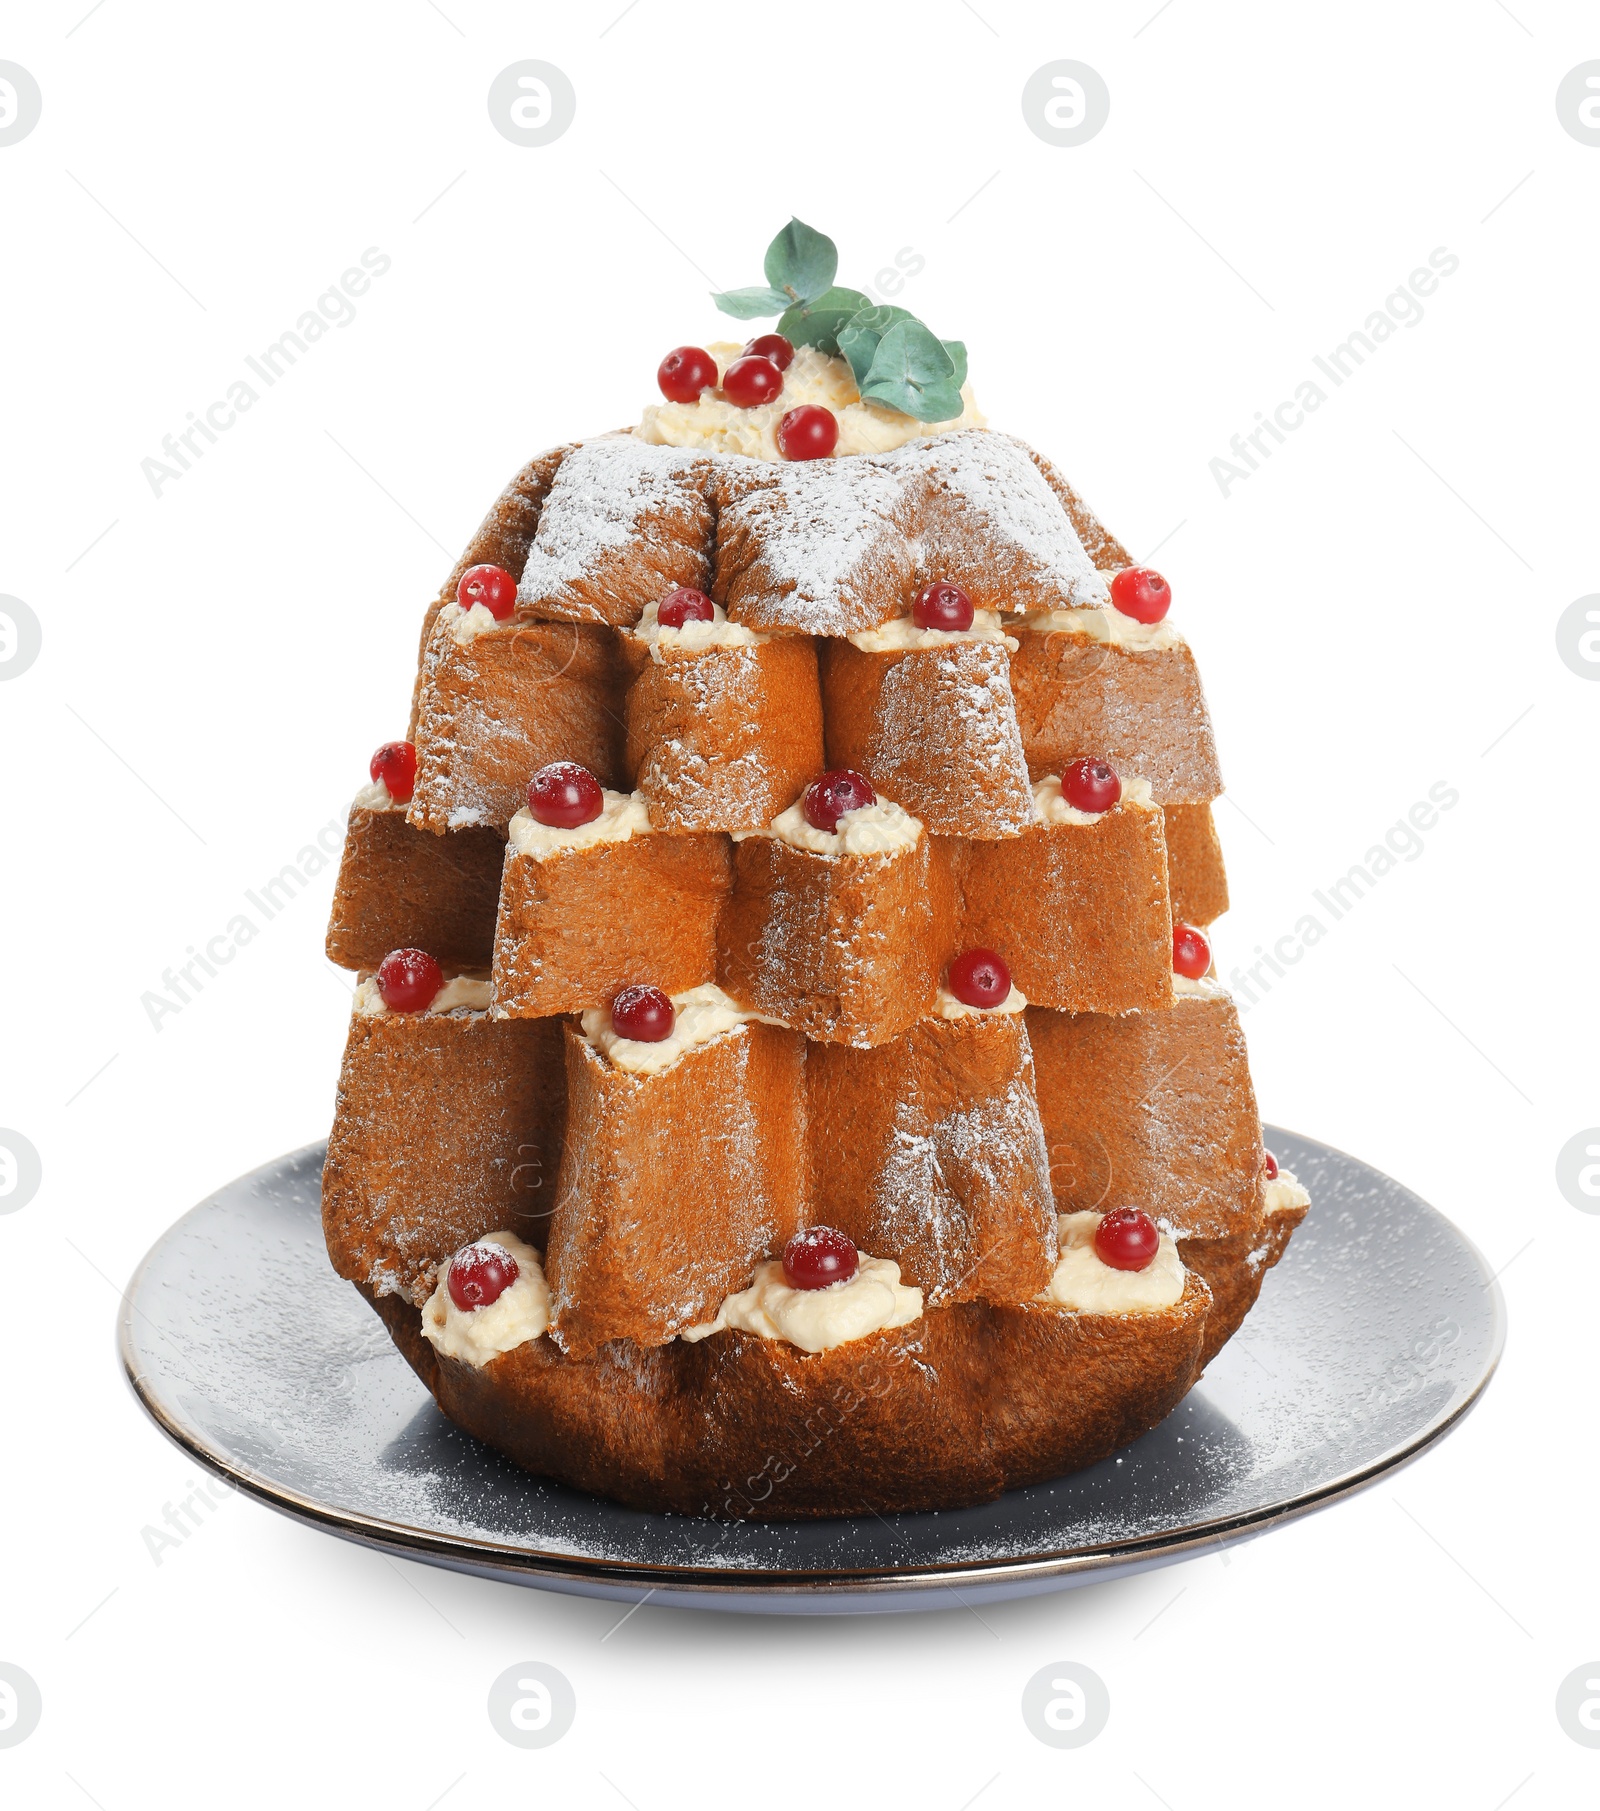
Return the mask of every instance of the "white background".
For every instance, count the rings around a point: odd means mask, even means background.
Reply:
[[[42,124],[0,155],[4,409],[0,424],[0,586],[39,614],[44,654],[0,694],[6,974],[0,1117],[43,1153],[39,1196],[0,1222],[5,1430],[0,1655],[40,1682],[44,1721],[0,1762],[0,1797],[14,1806],[565,1803],[655,1810],[708,1803],[1235,1807],[1434,1803],[1475,1811],[1594,1802],[1600,1761],[1557,1726],[1556,1685],[1597,1653],[1591,1333],[1600,1224],[1561,1198],[1555,1153],[1600,1114],[1595,1058],[1595,728],[1600,692],[1557,658],[1556,617],[1597,582],[1593,539],[1598,150],[1560,129],[1556,84],[1600,49],[1600,19],[1573,0],[1285,5],[1111,0],[1065,9],[994,0],[798,9],[691,3],[521,8],[478,0],[256,6],[11,1],[0,48],[41,84]],[[327,1128],[348,992],[321,954],[328,872],[196,999],[153,1030],[140,998],[344,808],[377,741],[403,733],[421,609],[505,479],[535,450],[636,418],[666,348],[726,332],[706,290],[759,281],[763,246],[792,211],[834,235],[856,285],[911,246],[927,265],[898,299],[967,344],[984,409],[1052,455],[1136,554],[1157,547],[1205,676],[1231,793],[1219,812],[1237,905],[1216,934],[1223,971],[1279,936],[1437,780],[1461,802],[1246,1020],[1264,1114],[1364,1156],[1446,1210],[1505,1272],[1511,1344],[1484,1405],[1424,1462],[1357,1499],[1223,1557],[977,1614],[810,1623],[640,1610],[612,1635],[617,1609],[389,1563],[235,1498],[157,1566],[141,1536],[196,1474],[134,1407],[113,1357],[118,1291],[155,1235],[212,1187]],[[373,245],[393,270],[187,474],[154,497],[139,467]],[[1207,468],[1442,245],[1461,268],[1260,470],[1225,498]],[[552,147],[519,149],[491,130],[484,99],[497,71],[526,56],[556,62],[577,88],[577,123]],[[559,1666],[579,1699],[572,1733],[541,1753],[504,1746],[484,1716],[488,1683],[525,1658]],[[1040,1746],[1018,1714],[1023,1683],[1056,1659],[1093,1666],[1112,1692],[1107,1732],[1076,1753]],[[1091,63],[1111,88],[1110,124],[1085,147],[1048,147],[1021,117],[1026,77],[1063,56]]]

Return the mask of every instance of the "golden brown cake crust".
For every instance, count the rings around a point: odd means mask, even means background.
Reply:
[[[797,1034],[759,1023],[747,1023],[688,1051],[660,1075],[637,1075],[616,1068],[570,1025],[566,1032],[569,1126],[546,1253],[555,1342],[571,1355],[587,1355],[606,1340],[630,1340],[642,1347],[658,1345],[687,1327],[714,1318],[723,1298],[744,1286],[758,1262],[777,1254],[802,1221],[807,1195],[804,1042]]]
[[[483,1014],[356,1016],[351,1019],[322,1183],[322,1216],[326,1242],[336,1272],[381,1293],[427,1294],[436,1265],[483,1232],[505,1227],[539,1245],[554,1191],[555,1161],[561,1142],[565,1094],[557,1021],[495,1022]]]
[[[546,495],[520,576],[518,614],[526,619],[630,626],[638,622],[646,606],[681,586],[705,590],[710,581],[714,517],[710,500],[711,462],[707,458],[618,434],[580,443],[563,458]]]
[[[513,619],[459,644],[445,623],[438,624],[425,651],[423,679],[414,738],[419,766],[408,818],[416,826],[439,833],[466,825],[487,825],[502,831],[526,801],[528,783],[535,770],[553,761],[571,760],[589,768],[603,786],[617,786],[623,771],[622,667],[615,637],[609,631],[570,624],[528,624]]]
[[[326,938],[328,960],[350,969],[376,969],[389,951],[406,946],[424,949],[447,969],[487,970],[491,964],[504,843],[492,828],[466,828],[435,837],[408,824],[404,809],[371,810],[357,806],[351,810]]]
[[[1039,825],[1012,839],[969,844],[960,871],[967,945],[993,947],[1005,957],[1016,986],[1033,1002],[1065,1010],[1114,1014],[1140,1009],[1164,1010],[1171,1002],[1171,919],[1167,887],[1167,864],[1161,812],[1124,803],[1089,822]]]
[[[808,497],[818,478],[749,460],[719,467],[714,482],[717,507],[717,542],[712,595],[732,620],[756,630],[818,630],[834,635],[868,629],[903,612],[914,589],[916,563],[910,540],[916,499],[902,483],[889,477],[870,484],[860,472],[852,496],[829,498],[827,565],[792,559],[792,549],[808,528]]]
[[[717,648],[655,660],[635,652],[636,675],[626,697],[627,765],[646,801],[653,826],[666,829],[727,831],[763,828],[794,801],[824,766],[822,714],[815,649],[809,637],[788,636],[754,647]]]
[[[865,652],[846,640],[830,639],[823,644],[821,667],[828,767],[848,767],[865,775],[876,790],[918,818],[935,834],[984,838],[1014,835],[1033,820],[1032,792],[1008,678],[1008,654],[1003,642],[953,642],[940,647]]]
[[[914,848],[892,854],[829,856],[794,847],[773,836],[752,836],[734,845],[734,886],[718,929],[717,982],[746,1007],[783,1021],[813,1040],[871,1046],[897,1037],[931,1009],[945,952],[934,947],[935,926],[929,886],[930,839],[920,834]]]
[[[1148,779],[1156,802],[1208,802],[1221,792],[1222,784],[1210,717],[1189,645],[1131,651],[1080,632],[1025,630],[1018,632],[1019,651],[1011,658],[1011,681],[1022,740],[1031,776],[1060,775],[1077,758],[1104,759],[1123,776]]]
[[[1137,1315],[1081,1315],[1042,1305],[1003,1308],[975,1302],[931,1309],[916,1323],[815,1354],[735,1330],[643,1351],[623,1343],[604,1346],[584,1361],[564,1357],[548,1335],[515,1348],[480,1368],[435,1355],[421,1335],[418,1313],[393,1297],[369,1298],[446,1416],[529,1471],[642,1508],[737,1520],[953,1508],[1096,1463],[1166,1418],[1197,1378],[1211,1296],[1200,1276],[1191,1275],[1173,1308]]]
[[[837,1044],[813,1046],[805,1067],[811,1120],[826,1165],[819,1166],[814,1218],[844,1230],[862,1251],[899,1262],[903,1282],[922,1288],[930,1305],[951,1301],[1023,1302],[1047,1286],[1056,1260],[1056,1213],[1049,1182],[1049,1161],[1034,1091],[1033,1060],[1021,1013],[924,1019],[902,1037],[867,1051]]]
[[[648,983],[671,995],[712,981],[717,965],[717,920],[731,883],[730,844],[721,834],[646,832],[624,840],[565,851],[540,859],[508,847],[495,941],[493,1000],[496,1013],[531,1019],[606,1004],[625,986]]]
[[[1027,1015],[1035,1058],[1038,1100],[1051,1160],[1052,1182],[1061,1213],[1139,1205],[1181,1239],[1254,1235],[1260,1225],[1263,1152],[1258,1112],[1236,1007],[1226,995],[1180,997],[1168,1010],[1115,1016],[1051,1011],[1030,1005]]]
[[[1210,804],[1168,804],[1163,807],[1168,855],[1173,920],[1206,927],[1229,909],[1229,895],[1223,856]]]

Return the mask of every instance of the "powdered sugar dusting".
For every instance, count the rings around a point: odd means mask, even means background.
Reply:
[[[564,459],[543,508],[519,589],[519,604],[532,607],[582,605],[581,581],[595,582],[613,559],[642,557],[652,564],[653,544],[678,542],[671,550],[698,566],[698,575],[677,582],[703,584],[707,576],[710,516],[699,487],[706,468],[705,457],[619,435],[583,443]],[[631,616],[634,621],[649,598],[641,598]]]
[[[907,653],[887,671],[880,693],[870,772],[939,833],[997,836],[1020,833],[1033,819],[1033,801],[1010,682],[1007,651],[1002,643],[965,642]]]
[[[1104,605],[1110,593],[1067,513],[1022,442],[1002,434],[969,432],[907,447],[901,456],[906,467],[925,476],[933,487],[959,500],[957,512],[930,511],[933,530],[925,555],[971,556],[972,547],[991,543],[1009,563],[1033,568],[1031,577],[1079,606]]]
[[[829,636],[857,633],[903,613],[906,594],[915,583],[977,571],[985,576],[985,601],[1003,611],[1105,604],[1108,590],[1065,509],[1021,441],[987,432],[966,431],[912,442],[887,454],[775,467],[748,461],[719,461],[718,589],[732,617],[762,627],[787,626]]]

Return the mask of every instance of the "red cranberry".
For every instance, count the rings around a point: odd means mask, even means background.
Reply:
[[[1265,1149],[1263,1153],[1263,1166],[1264,1174],[1267,1180],[1276,1180],[1279,1174],[1279,1166],[1274,1153],[1269,1149]]]
[[[369,764],[369,773],[372,780],[384,783],[392,800],[397,803],[409,802],[413,796],[417,765],[417,755],[413,743],[401,741],[385,743],[375,751]]]
[[[1171,588],[1161,574],[1149,568],[1130,568],[1118,572],[1110,582],[1111,602],[1119,612],[1146,624],[1157,623],[1165,617],[1171,605]]]
[[[810,827],[831,833],[836,831],[839,820],[846,813],[873,805],[877,797],[868,781],[854,770],[840,769],[825,772],[807,788],[802,801],[803,814]]]
[[[858,1249],[846,1234],[832,1227],[815,1225],[797,1231],[787,1243],[783,1255],[783,1275],[788,1286],[800,1290],[816,1290],[850,1280],[857,1272],[859,1261]]]
[[[476,604],[483,604],[497,620],[504,621],[511,615],[517,601],[517,583],[506,571],[493,565],[484,564],[471,567],[462,576],[457,588],[457,602],[468,611]]]
[[[788,369],[795,355],[795,347],[785,336],[775,332],[756,336],[743,347],[743,356],[759,356],[768,359],[782,372]]]
[[[1211,952],[1208,939],[1198,927],[1181,922],[1174,925],[1173,936],[1173,967],[1175,972],[1192,980],[1198,980],[1205,976],[1211,965]]]
[[[572,762],[556,762],[544,766],[533,775],[528,787],[529,810],[539,823],[553,827],[576,828],[599,818],[604,806],[603,790],[595,777],[587,768]]]
[[[658,606],[657,620],[661,627],[681,628],[688,621],[714,621],[715,608],[711,600],[698,589],[684,587],[673,590]]]
[[[782,389],[783,377],[779,368],[770,358],[742,355],[728,367],[722,382],[722,392],[726,399],[744,409],[768,403],[775,399]]]
[[[651,1043],[663,1041],[671,1035],[675,1021],[675,1010],[669,997],[658,988],[648,985],[634,985],[622,989],[613,1000],[611,1008],[612,1029],[621,1038]]]
[[[456,1307],[465,1312],[492,1305],[519,1277],[519,1265],[509,1252],[491,1243],[475,1243],[464,1248],[452,1259],[447,1275],[447,1285],[450,1296]]]
[[[1097,1255],[1103,1263],[1112,1268],[1125,1271],[1142,1271],[1155,1257],[1159,1249],[1160,1235],[1155,1223],[1142,1209],[1127,1207],[1107,1213],[1096,1228],[1093,1244]]]
[[[385,957],[377,972],[379,990],[385,1004],[391,1011],[413,1013],[425,1011],[443,987],[444,979],[438,963],[429,953],[415,948],[403,948],[391,952]]]
[[[961,1002],[971,1007],[982,1009],[994,1008],[1005,1001],[1011,991],[1011,977],[1006,963],[995,951],[977,947],[964,953],[951,962],[948,973],[948,989]]]
[[[717,363],[706,350],[693,346],[681,346],[669,352],[658,367],[657,384],[668,401],[693,404],[698,401],[701,391],[717,385]]]
[[[1063,775],[1062,792],[1068,803],[1082,812],[1096,814],[1111,810],[1120,800],[1122,790],[1120,780],[1114,769],[1103,761],[1084,757],[1070,764]]]
[[[961,587],[947,581],[936,581],[921,589],[914,602],[912,612],[913,621],[918,628],[961,632],[971,628],[974,618],[974,607],[969,596]]]
[[[777,437],[779,449],[785,459],[795,463],[830,457],[838,444],[838,420],[828,408],[815,405],[804,405],[786,412],[781,419]]]

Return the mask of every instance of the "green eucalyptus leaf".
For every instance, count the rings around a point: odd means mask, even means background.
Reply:
[[[854,315],[838,335],[839,349],[849,362],[859,388],[866,380],[882,337],[898,320],[912,320],[916,318],[907,310],[889,305],[870,304]]]
[[[964,342],[952,340],[945,340],[940,342],[947,354],[951,358],[954,368],[953,383],[958,390],[966,381],[968,373],[967,351]]]
[[[912,318],[896,322],[883,334],[865,382],[859,385],[863,398],[895,409],[923,421],[943,421],[960,416],[963,404],[954,378],[955,362],[938,339],[919,321]]]
[[[740,319],[752,319],[780,313],[790,305],[790,297],[782,291],[764,286],[752,286],[727,292],[713,293],[712,299],[719,310]]]
[[[852,319],[841,329],[838,336],[838,351],[849,363],[859,389],[865,381],[878,347],[880,336],[869,329],[857,327]]]
[[[868,297],[852,289],[837,287],[828,289],[811,301],[798,303],[788,309],[777,323],[777,330],[797,346],[810,345],[830,354],[839,352],[838,333],[862,308],[872,306]]]
[[[768,246],[764,263],[764,272],[770,285],[794,301],[807,302],[821,297],[832,286],[838,263],[837,250],[833,241],[796,218],[792,218]]]

